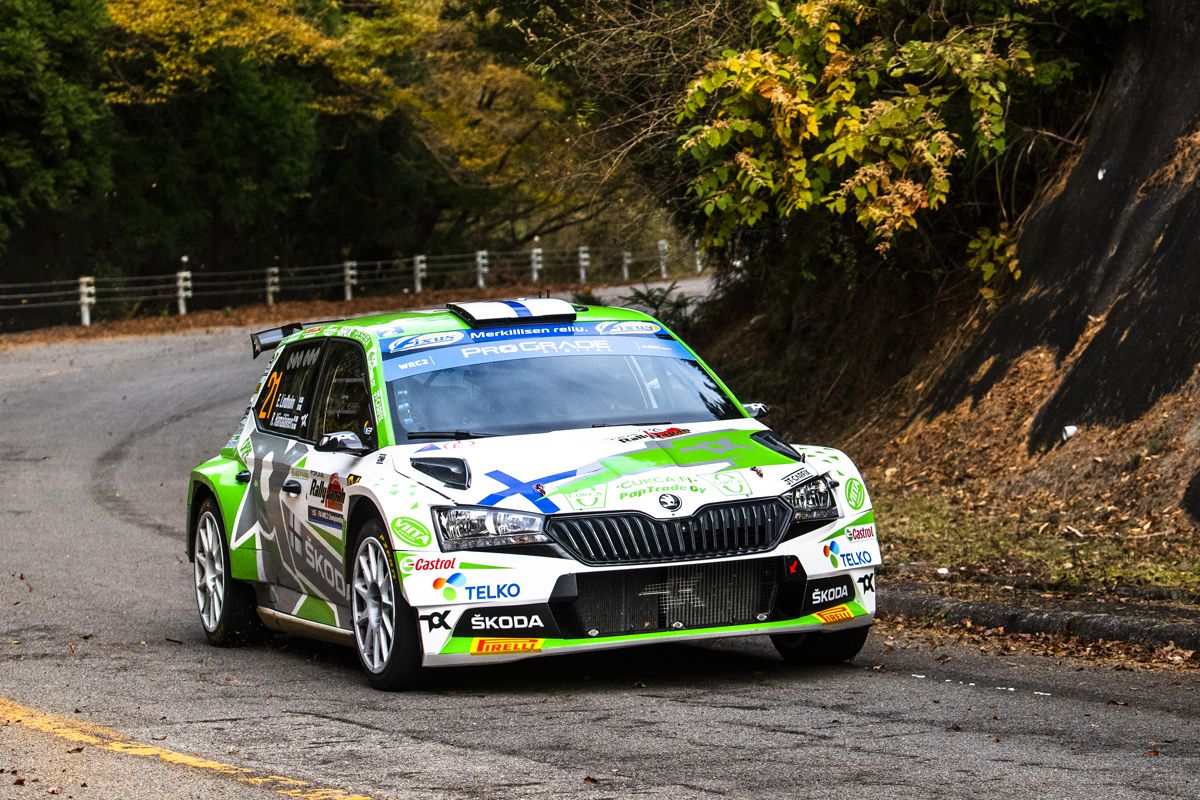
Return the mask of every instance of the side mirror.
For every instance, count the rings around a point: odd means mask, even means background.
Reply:
[[[769,408],[765,404],[755,402],[753,403],[747,403],[743,404],[743,408],[750,417],[756,419],[760,419],[766,417],[769,412]]]
[[[358,434],[350,431],[339,431],[321,436],[315,446],[316,450],[322,452],[339,452],[360,455],[364,455],[372,451],[364,444]]]

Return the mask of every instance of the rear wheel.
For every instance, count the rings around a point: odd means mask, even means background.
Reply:
[[[819,632],[771,635],[772,642],[783,659],[789,663],[801,665],[825,665],[841,663],[855,657],[863,647],[870,631],[870,625],[825,633]]]
[[[230,577],[230,565],[227,542],[219,510],[212,499],[206,499],[200,506],[193,533],[193,557],[196,599],[201,622],[210,643],[219,646],[228,646],[244,643],[259,638],[265,630],[256,612],[256,600],[252,587]]]
[[[376,518],[364,524],[355,552],[351,578],[352,586],[352,618],[358,657],[370,683],[377,689],[393,691],[411,688],[417,685],[422,674],[420,663],[419,636],[414,613],[400,594],[395,563],[383,524]]]

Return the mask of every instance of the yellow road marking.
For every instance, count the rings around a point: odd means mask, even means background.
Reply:
[[[274,790],[278,794],[302,800],[371,800],[369,796],[349,793],[341,789],[315,786],[309,782],[284,776],[261,773],[249,769],[173,751],[168,749],[131,740],[128,736],[101,726],[64,717],[24,706],[0,696],[0,716],[6,720],[6,724],[15,724],[72,742],[123,755],[153,759],[169,764],[220,774],[242,783]]]

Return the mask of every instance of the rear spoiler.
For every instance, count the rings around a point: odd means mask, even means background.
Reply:
[[[257,358],[262,352],[275,349],[283,339],[295,333],[313,326],[337,323],[344,320],[324,320],[301,323],[289,323],[277,328],[270,329],[251,334],[251,341],[253,358]]]

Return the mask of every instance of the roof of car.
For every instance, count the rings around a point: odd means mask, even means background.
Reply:
[[[284,337],[282,344],[320,334],[330,335],[327,328],[338,328],[337,335],[354,335],[356,339],[366,334],[375,340],[403,335],[414,335],[468,329],[473,327],[457,313],[446,307],[414,309],[333,321],[307,324],[303,329]],[[572,304],[576,322],[621,321],[652,321],[652,317],[635,309],[592,305]],[[551,322],[537,317],[520,317],[504,323],[514,325],[536,325]]]

